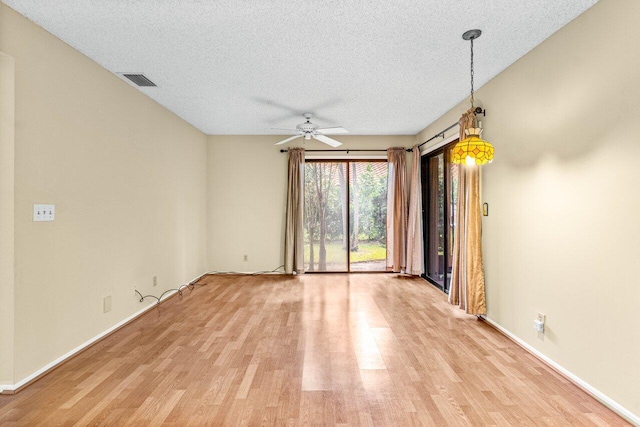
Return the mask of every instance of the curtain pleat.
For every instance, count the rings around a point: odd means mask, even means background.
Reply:
[[[459,305],[461,309],[466,310],[466,298],[465,294],[466,286],[466,269],[465,265],[466,255],[465,231],[466,227],[466,210],[467,204],[465,200],[466,196],[466,168],[461,165],[458,168],[458,197],[454,223],[453,253],[452,264],[452,274],[449,292],[449,302],[454,305]]]
[[[485,288],[482,258],[482,245],[480,194],[479,190],[480,172],[478,165],[469,166],[461,164],[458,169],[458,196],[455,220],[451,286],[449,294],[449,302],[460,307],[468,313],[477,315],[486,314]],[[468,110],[460,119],[460,140],[464,139],[464,129],[472,127],[474,120],[473,110]]]
[[[411,182],[409,201],[408,226],[407,237],[407,258],[406,273],[413,275],[420,275],[424,273],[423,233],[422,212],[421,164],[420,148],[417,145],[413,147],[412,155]]]
[[[288,179],[286,213],[285,236],[285,261],[284,268],[286,274],[293,274],[293,272],[300,274],[304,273],[304,231],[303,226],[304,204],[304,176],[305,162],[304,155],[305,153],[303,148],[291,148],[287,150],[289,155],[288,164]]]
[[[386,266],[388,271],[399,272],[406,269],[406,244],[408,213],[407,208],[406,159],[406,149],[401,147],[396,147],[387,149],[388,167],[387,217],[387,259]]]
[[[479,187],[480,175],[480,167],[475,164],[467,174],[467,199],[468,203],[467,214],[466,264],[465,264],[467,277],[466,284],[467,313],[479,315],[486,314],[485,285],[484,279],[482,249],[481,208]]]

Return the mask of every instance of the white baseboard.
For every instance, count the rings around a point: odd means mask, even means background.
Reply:
[[[483,320],[525,349],[566,377],[574,383],[610,409],[635,426],[640,426],[640,416],[634,414],[612,399],[569,371],[546,356],[489,318],[485,316],[481,316]]]
[[[133,320],[147,311],[155,307],[159,302],[153,302],[140,310],[114,325],[108,329],[90,339],[67,353],[63,355],[14,384],[8,385],[4,385],[0,384],[0,394],[4,393],[11,394],[38,378],[80,352]],[[175,290],[166,294],[161,301],[164,301],[179,291]],[[194,283],[206,274],[205,273],[190,281],[185,284]]]
[[[259,272],[253,271],[223,271],[211,270],[201,276],[202,277],[208,275],[231,275],[229,276],[236,275],[284,275],[285,273],[277,271],[257,271]]]

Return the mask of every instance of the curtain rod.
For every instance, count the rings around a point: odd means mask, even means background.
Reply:
[[[308,152],[347,152],[345,153],[354,152],[387,152],[387,149],[341,149],[337,150],[333,149],[318,149],[306,150],[305,148],[305,153]],[[285,153],[289,151],[285,149],[280,149],[280,153]],[[411,152],[412,150],[413,149],[409,148],[405,150],[408,152]]]
[[[459,122],[456,122],[451,125],[445,129],[439,132],[433,136],[422,143],[418,145],[418,148],[422,147],[422,146],[436,138],[439,137],[445,138],[445,132],[459,125]],[[481,114],[486,117],[486,110],[483,109],[477,106],[473,112],[476,116],[480,114]]]
[[[449,130],[459,125],[459,124],[457,121],[445,129],[439,132],[433,136],[417,146],[419,148],[436,138],[440,137],[445,138],[445,133]]]

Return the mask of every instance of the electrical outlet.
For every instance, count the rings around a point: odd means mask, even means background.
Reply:
[[[537,313],[537,318],[534,320],[533,325],[534,329],[538,332],[543,334],[545,329],[545,325],[546,315],[542,313]]]
[[[157,276],[153,276],[153,287],[156,287],[157,285]]]
[[[107,296],[103,298],[103,313],[107,313],[107,312],[111,311],[112,305],[112,298],[111,296]]]
[[[247,262],[248,260],[248,256],[246,253],[243,257],[243,261]]]

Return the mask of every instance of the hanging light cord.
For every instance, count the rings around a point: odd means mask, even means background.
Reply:
[[[471,97],[470,95],[471,108],[473,111],[474,107],[474,52],[473,48],[474,38],[476,37],[471,37],[470,40],[471,62],[470,68],[471,84]]]
[[[469,40],[470,40],[470,76],[471,90],[470,97],[471,107],[471,111],[474,111],[474,52],[473,48],[474,36],[471,36]],[[471,139],[468,133],[465,138],[467,143],[467,152],[471,151],[470,150],[470,145]],[[476,118],[474,113],[472,125],[475,129],[476,125]]]

